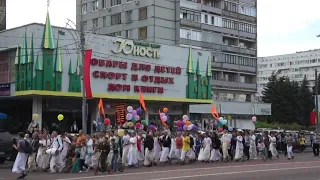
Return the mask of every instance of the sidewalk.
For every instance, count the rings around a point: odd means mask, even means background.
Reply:
[[[12,161],[6,161],[2,164],[0,164],[0,169],[11,169],[13,165],[14,162]]]

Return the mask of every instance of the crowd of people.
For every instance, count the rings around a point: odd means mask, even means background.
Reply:
[[[288,159],[294,159],[293,148],[299,140],[292,134],[281,134],[265,132],[261,134],[250,131],[237,130],[229,131],[228,128],[224,128],[223,132],[200,132],[202,131],[192,132],[186,131],[173,133],[168,130],[158,131],[124,130],[119,130],[104,132],[98,132],[91,135],[86,135],[80,130],[78,134],[59,133],[55,130],[49,135],[47,131],[38,132],[37,130],[32,133],[19,133],[19,139],[13,141],[13,146],[18,152],[12,171],[16,173],[21,173],[18,179],[22,179],[27,176],[27,172],[39,170],[52,173],[63,172],[70,172],[75,173],[92,171],[96,174],[103,172],[114,173],[123,171],[123,167],[138,167],[143,165],[148,167],[160,164],[164,165],[173,163],[173,161],[180,164],[193,163],[197,161],[206,163],[222,161],[226,162],[231,161],[243,161],[260,158],[265,161],[274,158],[279,158],[279,151],[282,151]],[[320,136],[315,134],[312,138],[315,155],[319,155],[319,150]]]

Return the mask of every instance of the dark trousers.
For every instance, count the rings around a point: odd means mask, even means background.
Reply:
[[[244,146],[244,154],[247,158],[248,161],[250,159],[250,155],[249,152],[250,146]]]
[[[314,156],[319,156],[319,144],[313,144],[313,150]]]
[[[83,171],[83,167],[89,168],[88,167],[85,163],[85,159],[80,159],[80,171]]]

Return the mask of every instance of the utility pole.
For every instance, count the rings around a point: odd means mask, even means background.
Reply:
[[[87,108],[86,99],[84,83],[84,60],[85,54],[84,50],[85,42],[84,30],[83,23],[83,14],[82,10],[83,0],[81,0],[80,3],[80,39],[81,47],[80,45],[81,50],[82,64],[81,70],[82,69],[81,77],[82,81],[82,129],[84,134],[87,134]]]
[[[316,100],[315,104],[316,118],[316,130],[318,133],[320,129],[319,128],[319,121],[318,112],[319,114],[318,107],[319,107],[318,100],[318,76],[317,69],[315,69],[315,100],[316,98],[315,102]]]

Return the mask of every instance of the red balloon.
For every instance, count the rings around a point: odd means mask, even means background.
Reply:
[[[220,128],[219,127],[218,132],[222,133],[220,132],[223,132],[223,128]]]
[[[181,126],[181,121],[179,119],[176,123],[176,126],[179,127]]]
[[[109,125],[110,123],[110,119],[106,118],[105,117],[104,123],[105,125]]]

